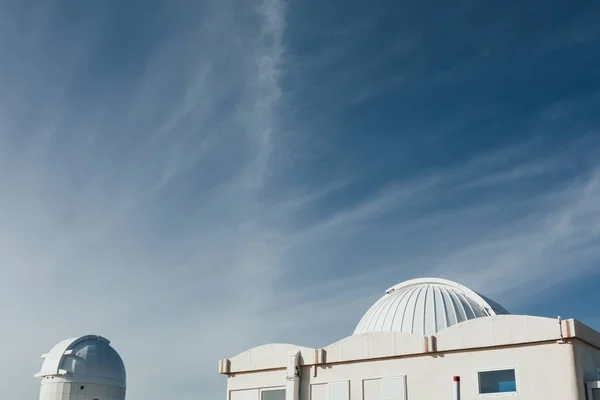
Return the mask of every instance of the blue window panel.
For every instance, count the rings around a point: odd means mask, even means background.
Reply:
[[[499,382],[499,392],[516,392],[516,382],[514,381],[509,381],[505,382]]]
[[[514,369],[508,369],[506,370],[500,370],[480,372],[478,375],[479,381],[479,394],[516,392],[516,375]]]

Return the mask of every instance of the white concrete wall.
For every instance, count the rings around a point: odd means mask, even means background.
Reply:
[[[577,370],[577,383],[583,393],[586,382],[597,381],[597,372],[600,367],[600,334],[591,328],[578,321],[574,320],[571,327],[572,332],[579,340],[574,340],[574,345],[575,351],[574,356],[574,360]],[[590,400],[582,393],[579,400]]]
[[[245,390],[232,390],[230,393],[229,399],[227,400],[259,400],[259,389],[247,389]]]
[[[577,376],[578,384],[583,392],[586,382],[597,381],[597,372],[600,367],[600,350],[597,348],[581,341],[577,341],[574,343],[575,347],[575,360],[577,367]],[[586,396],[580,396],[580,400],[585,400]]]
[[[349,336],[325,348],[325,361],[328,363],[347,362],[355,360],[360,360],[375,359],[385,357],[400,356],[422,354],[425,349],[425,342],[427,338],[424,336],[400,332],[375,332],[358,335]]]
[[[600,354],[595,347],[600,341],[599,333],[574,320],[561,321],[537,317],[509,315],[481,318],[461,323],[439,332],[434,337],[388,332],[372,333],[347,337],[327,347],[322,351],[290,345],[267,345],[244,352],[228,360],[228,389],[237,392],[228,400],[260,400],[260,389],[285,385],[286,379],[285,365],[289,351],[301,351],[303,359],[300,400],[338,400],[331,398],[333,392],[328,394],[328,383],[347,381],[350,388],[350,400],[381,400],[381,378],[405,376],[408,400],[452,398],[452,376],[461,376],[462,399],[487,398],[585,400],[585,380],[595,380],[596,368],[600,367]],[[478,370],[516,368],[518,393],[478,396]],[[591,342],[593,346],[583,345],[577,338]],[[392,400],[403,400],[401,396]],[[252,392],[241,392],[248,389]]]
[[[287,364],[288,354],[301,352],[301,364],[311,364],[315,362],[315,349],[288,344],[282,344],[277,343],[259,346],[243,352],[226,361],[233,367],[231,372],[249,371],[256,370],[278,368],[285,368]]]
[[[597,381],[597,372],[600,367],[600,350],[585,343],[579,341],[575,343],[575,348],[576,352],[575,359],[578,366],[578,379],[581,381]]]
[[[438,351],[446,351],[464,349],[483,348],[495,346],[504,346],[555,340],[560,337],[560,327],[558,319],[519,315],[500,315],[492,317],[478,318],[454,325],[437,333],[436,338]]]
[[[40,400],[125,400],[125,389],[113,386],[81,383],[58,383],[42,383],[40,390]]]
[[[330,382],[349,381],[350,387],[350,400],[381,400],[376,383],[369,380],[405,375],[408,399],[451,399],[452,379],[456,374],[461,377],[462,399],[473,399],[478,397],[478,385],[477,374],[478,370],[509,368],[516,368],[517,376],[518,394],[499,394],[492,396],[499,399],[503,398],[536,400],[543,399],[581,400],[572,362],[573,358],[573,348],[571,344],[558,344],[552,343],[523,347],[518,347],[443,354],[435,356],[429,355],[392,359],[329,365],[317,368],[317,376],[313,377],[313,367],[304,367],[302,371],[300,400],[330,400],[325,395],[327,388],[323,385]],[[285,385],[285,371],[264,371],[259,373],[240,374],[229,378],[229,390],[252,389]],[[245,396],[235,395],[229,400],[259,400],[257,391],[255,396],[251,395],[251,399]]]
[[[572,356],[572,349],[570,345],[548,344],[528,347],[485,350],[462,353],[449,353],[434,357],[424,356],[335,365],[324,369],[318,368],[317,377],[309,376],[310,382],[305,381],[301,391],[301,400],[309,400],[307,385],[343,380],[349,380],[351,385],[350,399],[373,400],[381,400],[375,393],[372,398],[363,397],[364,380],[406,375],[408,399],[436,399],[451,398],[452,378],[456,375],[461,377],[462,398],[467,399],[478,397],[478,385],[477,374],[478,370],[509,368],[517,368],[517,382],[519,394],[494,395],[494,398],[529,399],[533,400],[544,399],[579,400],[575,390],[574,374],[570,374],[572,368],[569,362]]]
[[[590,327],[576,320],[572,320],[572,331],[575,336],[597,348],[600,348],[600,333],[596,331]]]
[[[397,332],[378,332],[349,336],[324,348],[324,360],[320,358],[319,352],[315,349],[287,344],[269,344],[250,349],[220,363],[220,369],[227,364],[226,372],[221,369],[220,373],[233,373],[281,368],[286,368],[288,353],[293,352],[301,352],[301,364],[306,365],[313,364],[346,362],[358,360],[378,359],[385,357],[417,355],[435,351],[441,352],[514,345],[556,340],[560,338],[560,326],[557,319],[516,315],[500,315],[492,317],[479,318],[454,325],[439,332],[434,336],[426,336]],[[577,331],[600,341],[600,334],[583,326],[577,326]],[[566,337],[568,329],[563,328]],[[570,321],[563,321],[564,326]]]
[[[285,386],[286,382],[286,370],[281,370],[256,372],[231,375],[228,379],[228,390],[235,390],[254,389],[274,387],[281,386]],[[301,382],[305,379],[304,374],[306,368],[303,368],[303,375],[301,378]]]

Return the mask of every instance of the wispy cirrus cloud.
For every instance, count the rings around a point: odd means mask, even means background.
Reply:
[[[420,276],[437,276],[457,280],[496,299],[516,312],[535,313],[527,304],[581,279],[597,274],[600,203],[598,166],[596,162],[586,163],[597,158],[598,147],[586,150],[582,147],[590,143],[584,140],[564,151],[530,159],[531,150],[540,145],[533,142],[476,157],[451,169],[433,170],[411,179],[393,182],[362,202],[349,204],[317,223],[290,236],[290,253],[296,258],[301,254],[317,254],[323,260],[304,255],[299,262],[286,258],[285,265],[303,269],[302,274],[288,269],[288,280],[296,283],[288,292],[288,298],[267,309],[267,315],[277,315],[277,310],[284,305],[300,320],[310,320],[311,324],[293,329],[282,319],[287,334],[304,344],[321,346],[351,332],[361,315],[393,283]],[[574,178],[563,180],[560,175],[580,162],[587,167]],[[328,326],[327,330],[315,332],[313,326]],[[339,265],[336,269],[327,268],[328,263]]]
[[[2,352],[12,361],[0,368],[11,398],[35,396],[38,388],[31,376],[39,366],[38,355],[63,337],[94,332],[109,336],[126,361],[129,379],[128,399],[195,398],[201,386],[205,397],[221,395],[225,383],[216,373],[215,362],[257,344],[278,340],[319,347],[349,334],[365,310],[391,285],[414,276],[441,275],[468,284],[508,306],[529,312],[528,299],[568,280],[579,280],[595,272],[598,216],[598,143],[595,127],[598,105],[597,90],[561,91],[566,78],[539,95],[535,76],[486,69],[487,57],[472,57],[472,40],[455,47],[439,38],[459,39],[477,29],[464,6],[452,11],[465,19],[466,33],[435,25],[436,18],[414,3],[403,10],[352,5],[344,16],[328,13],[327,2],[296,3],[279,0],[249,2],[105,2],[90,9],[68,1],[4,2],[0,33],[0,299],[9,306],[0,311],[6,326]],[[510,59],[512,35],[503,42],[506,21],[522,21],[503,14],[486,39]],[[510,96],[515,78],[532,87],[521,103]],[[467,60],[470,69],[489,73],[452,75]],[[579,44],[595,41],[590,24]],[[426,28],[409,23],[420,16],[433,24]],[[536,31],[531,47],[548,33]],[[157,360],[176,369],[156,369]],[[10,345],[14,342],[28,342],[26,349]],[[483,75],[503,81],[496,86]]]
[[[229,341],[223,331],[244,329],[250,339],[254,337],[249,327],[254,310],[265,302],[272,284],[266,278],[275,275],[278,250],[269,244],[270,230],[260,219],[268,207],[258,201],[263,186],[268,183],[268,167],[280,99],[279,70],[284,54],[285,6],[276,0],[240,7],[232,2],[207,2],[196,8],[169,6],[167,12],[181,25],[165,23],[161,15],[144,12],[144,23],[136,25],[134,13],[128,39],[110,32],[120,28],[114,12],[128,13],[128,6],[110,2],[94,11],[55,1],[30,14],[23,5],[9,3],[2,25],[2,79],[0,145],[0,229],[1,299],[18,302],[15,308],[2,311],[3,320],[10,321],[6,343],[27,339],[31,344],[25,357],[3,346],[19,373],[3,370],[6,379],[21,382],[8,397],[35,396],[38,387],[31,377],[39,365],[39,354],[65,336],[96,332],[111,337],[127,363],[131,398],[190,397],[198,384],[178,386],[177,378],[185,381],[193,377],[172,378],[172,385],[151,384],[156,357],[167,357],[194,372],[202,371],[207,396],[223,387],[212,373],[222,350],[197,346],[196,342]],[[171,351],[150,355],[148,348],[169,342]],[[145,53],[133,40],[148,35]],[[185,24],[187,12],[196,14],[200,21]],[[146,6],[166,11],[165,4],[158,2]],[[179,358],[191,348],[195,349],[192,358]],[[63,18],[72,18],[62,30]],[[257,284],[265,287],[255,294]]]

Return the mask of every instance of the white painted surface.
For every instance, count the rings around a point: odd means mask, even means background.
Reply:
[[[309,394],[311,400],[327,400],[328,383],[323,383],[321,384],[316,384],[310,385],[310,389]],[[303,396],[304,399],[307,396]]]
[[[300,373],[299,364],[299,352],[295,352],[288,355],[288,360],[286,382],[285,400],[299,400],[299,395],[300,385],[299,387],[300,380],[299,371]]]
[[[230,393],[229,400],[259,400],[259,389],[249,389],[247,390],[241,390],[231,391]]]
[[[381,379],[381,386],[382,400],[406,400],[406,394],[407,390],[406,385],[406,376],[394,376]]]
[[[382,394],[381,379],[367,379],[363,381],[363,400],[382,400]]]
[[[41,379],[40,400],[124,400],[126,391],[126,374],[124,364],[118,353],[110,345],[110,341],[94,334],[62,341],[55,346],[45,355],[41,371],[34,376]]]
[[[350,400],[350,381],[345,380],[343,381],[332,382],[328,383],[327,400]]]
[[[575,342],[575,356],[577,372],[577,375],[582,382],[591,382],[599,385],[598,388],[600,388],[600,383],[598,383],[598,369],[600,365],[600,349],[589,344],[580,342]]]
[[[40,395],[39,399],[44,400],[125,400],[125,389],[113,386],[104,385],[73,383],[50,382],[41,386]]]
[[[570,374],[570,362],[573,352],[571,344],[549,343],[527,346],[447,353],[436,356],[425,355],[334,364],[318,368],[316,377],[311,374],[312,367],[307,366],[302,369],[300,400],[334,400],[346,396],[337,394],[333,399],[331,386],[347,380],[348,396],[349,400],[383,400],[372,397],[377,394],[366,380],[391,378],[406,375],[407,399],[452,399],[452,379],[455,375],[461,377],[461,399],[494,398],[509,398],[515,400],[559,399],[564,400],[584,400],[575,389],[578,384],[575,374]],[[504,368],[508,365],[515,365],[518,369],[519,393],[479,396],[477,370]],[[285,381],[285,371],[263,371],[259,373],[246,373],[233,376],[228,379],[229,390],[238,390],[253,387],[273,387]]]
[[[504,314],[509,314],[506,310],[491,300],[457,283],[448,280],[433,278],[425,278],[406,281],[387,290],[385,295],[376,302],[363,316],[354,330],[355,335],[371,332],[391,331],[431,335],[452,325],[475,318]]]
[[[258,370],[272,368],[275,364],[278,367],[285,367],[286,363],[281,363],[281,360],[287,360],[288,353],[301,352],[304,364],[315,363],[315,350],[310,348],[288,344],[275,343],[255,347],[247,351],[245,351],[229,359],[230,368],[235,365],[233,371]]]
[[[299,400],[330,400],[334,397],[356,400],[391,400],[397,396],[383,389],[382,381],[405,376],[406,399],[451,399],[453,395],[453,376],[460,376],[460,395],[462,399],[509,398],[515,400],[559,399],[564,400],[590,400],[594,387],[586,387],[586,382],[595,381],[600,363],[600,333],[573,319],[564,320],[530,316],[503,314],[501,308],[486,298],[464,290],[464,295],[480,306],[484,302],[490,305],[491,309],[482,306],[490,316],[472,318],[452,325],[431,335],[391,331],[382,331],[351,335],[322,349],[276,344],[250,349],[228,360],[228,392],[233,393],[241,390],[274,387],[285,384],[287,375],[288,350],[293,349],[300,351],[301,368]],[[514,369],[516,392],[479,395],[478,371]],[[331,392],[341,382],[347,382],[348,392]],[[400,288],[396,286],[390,293]]]

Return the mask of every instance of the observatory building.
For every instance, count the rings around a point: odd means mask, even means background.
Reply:
[[[457,283],[443,279],[427,278],[407,281],[390,288],[360,319],[353,334],[323,348],[311,348],[288,344],[269,344],[253,348],[219,362],[219,373],[227,376],[227,400],[394,400],[455,399],[600,400],[600,333],[574,319],[566,320],[511,314],[496,302]]]
[[[108,339],[95,335],[89,335],[62,341],[54,346],[48,353],[42,355],[43,362],[41,371],[34,376],[41,379],[40,395],[39,400],[125,400],[126,386],[126,374],[124,364],[118,353],[111,347]]]

